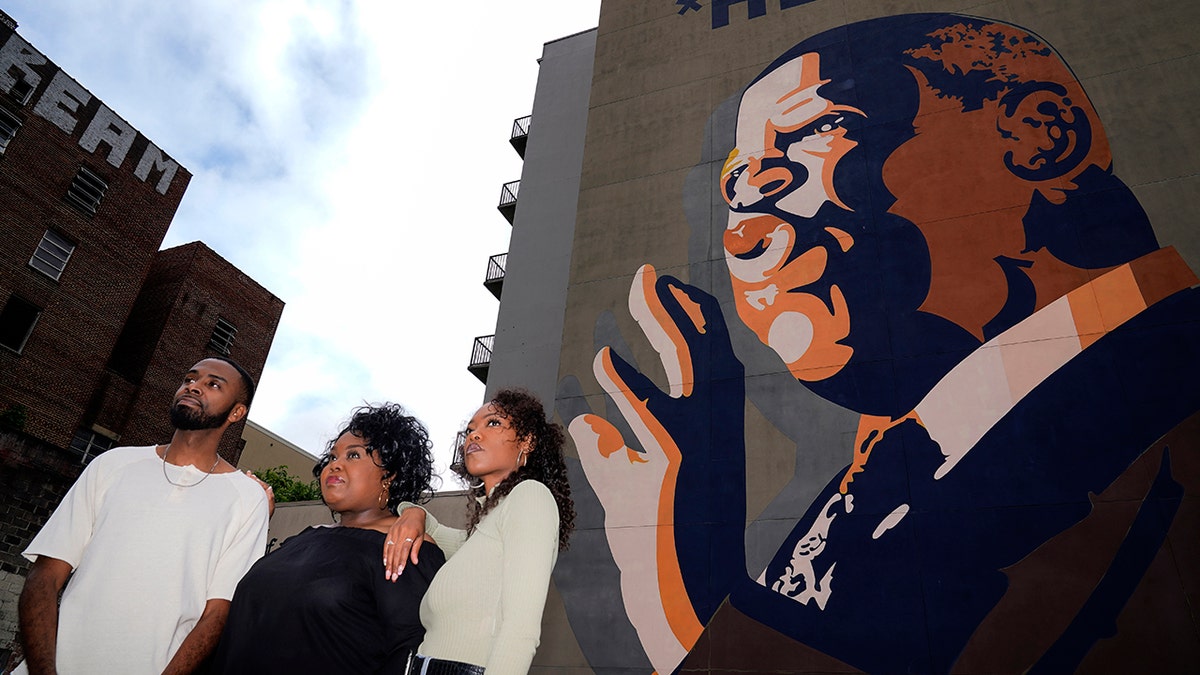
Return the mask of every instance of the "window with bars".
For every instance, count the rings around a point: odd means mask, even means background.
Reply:
[[[9,143],[15,136],[22,124],[21,120],[17,116],[0,107],[0,155],[5,152]]]
[[[81,464],[87,464],[93,458],[110,449],[114,446],[115,440],[89,429],[81,428],[75,434],[69,446],[70,450],[81,456]]]
[[[209,347],[223,355],[229,355],[233,343],[237,333],[237,328],[230,322],[223,318],[218,318],[217,323],[210,338]]]
[[[45,274],[55,281],[59,280],[75,248],[74,244],[52,230],[47,230],[29,262],[30,266]]]
[[[0,312],[0,345],[17,353],[21,353],[40,316],[42,309],[32,303],[17,296],[11,296]]]
[[[108,186],[106,181],[86,167],[80,167],[68,190],[66,197],[67,201],[77,207],[86,214],[91,215],[95,214]]]

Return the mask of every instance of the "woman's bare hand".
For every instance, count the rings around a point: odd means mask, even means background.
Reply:
[[[418,553],[425,536],[425,526],[426,514],[424,510],[418,507],[411,507],[404,510],[390,528],[384,545],[383,560],[385,571],[385,579],[395,582],[402,573],[409,560],[414,564],[418,563]]]
[[[251,471],[247,470],[244,473],[249,477],[256,481],[263,488],[268,500],[268,504],[269,518],[272,517],[275,510],[275,496],[272,487],[264,481],[259,478]]]

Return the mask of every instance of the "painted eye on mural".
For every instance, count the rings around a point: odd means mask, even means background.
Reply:
[[[821,119],[809,126],[815,133],[827,133],[841,127],[845,120],[844,115],[838,115],[836,118],[828,119],[829,116]]]
[[[839,112],[822,116],[807,124],[793,130],[779,133],[776,137],[775,145],[778,149],[785,150],[792,145],[847,129],[847,116]]]
[[[747,170],[747,164],[742,164],[731,171],[723,178],[721,186],[723,195],[727,203],[733,204],[736,196],[736,186],[740,176]]]

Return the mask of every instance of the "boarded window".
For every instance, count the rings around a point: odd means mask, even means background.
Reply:
[[[34,89],[33,85],[23,78],[23,74],[21,74],[10,88],[8,92],[11,97],[21,105],[25,105],[29,100]]]
[[[42,309],[20,297],[11,296],[0,313],[0,345],[18,353],[22,351],[40,316]]]
[[[70,444],[69,449],[81,456],[81,463],[86,464],[96,456],[112,448],[114,444],[114,440],[89,429],[82,428],[77,431]]]
[[[230,351],[237,333],[237,328],[231,323],[223,318],[218,318],[217,323],[210,338],[209,347],[223,355],[228,355]]]
[[[60,235],[51,230],[47,230],[29,262],[30,266],[57,281],[61,276],[74,250],[75,245]]]
[[[91,215],[95,213],[107,189],[107,182],[101,178],[95,173],[85,167],[81,167],[69,187],[66,197],[67,201],[78,208],[86,214]]]
[[[10,141],[14,138],[22,124],[21,119],[0,107],[0,155],[5,152]]]

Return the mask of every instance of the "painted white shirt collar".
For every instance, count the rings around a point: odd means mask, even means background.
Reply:
[[[970,451],[985,434],[1031,391],[1097,340],[1168,295],[1196,284],[1198,279],[1173,248],[1164,248],[1118,267],[1064,295],[980,347],[951,370],[914,409],[917,418],[940,448],[945,459],[935,472],[934,479],[944,478]]]

